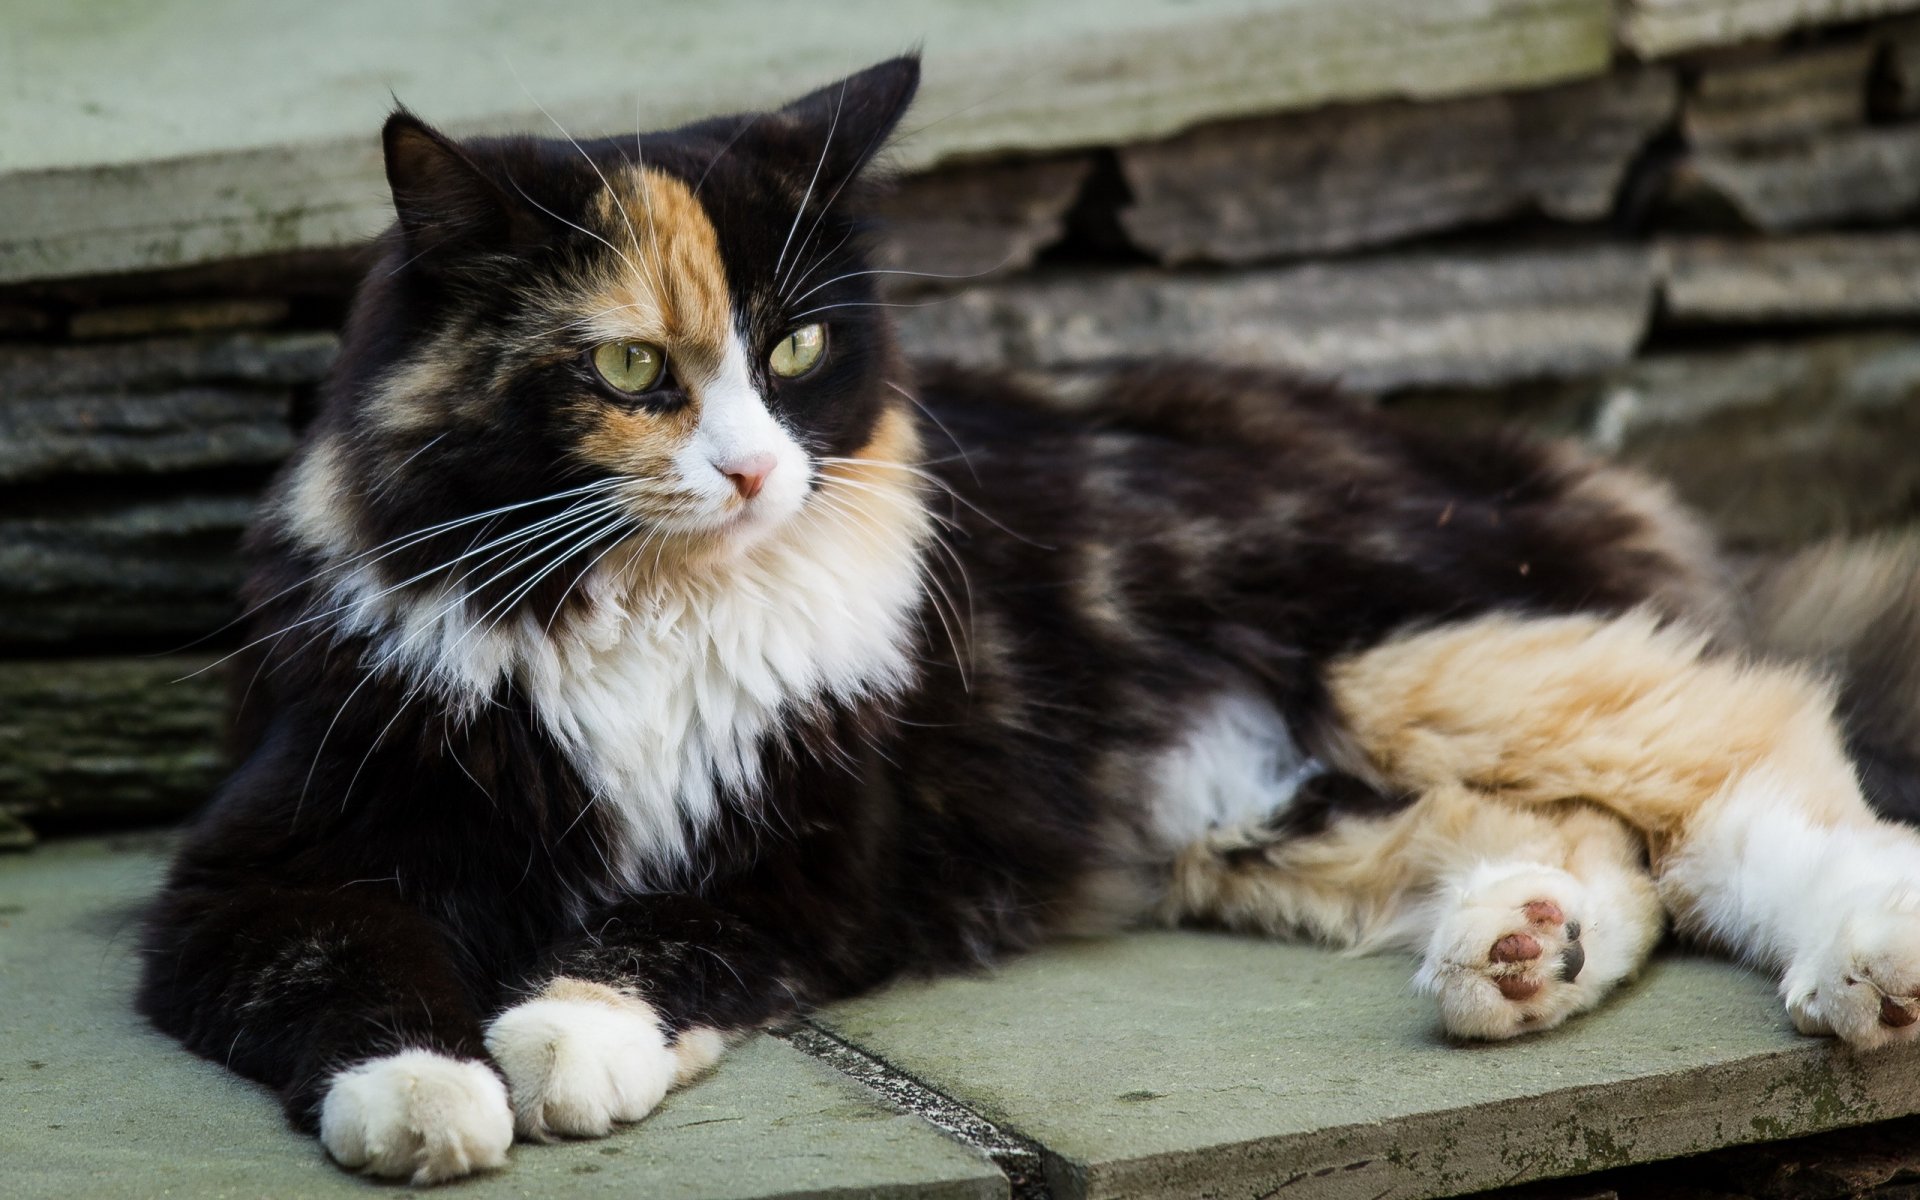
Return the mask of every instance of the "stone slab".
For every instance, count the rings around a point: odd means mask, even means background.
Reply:
[[[1674,484],[1678,492],[1731,546],[1748,551],[1779,551],[1816,540],[1920,522],[1920,339],[1909,334],[1890,333],[1750,343],[1719,350],[1652,354],[1599,379],[1489,391],[1397,396],[1396,407],[1449,429],[1517,424],[1554,436],[1576,437]]]
[[[1166,263],[1236,263],[1338,251],[1537,211],[1557,220],[1589,223],[1608,216],[1629,166],[1650,138],[1673,118],[1679,91],[1671,72],[1631,69],[1598,79],[1532,91],[1427,103],[1388,102],[1212,125],[1165,141],[1120,147],[1116,153],[1132,199],[1119,216],[1132,242]]]
[[[291,422],[294,391],[316,386],[335,355],[338,339],[328,332],[278,334],[243,333],[189,337],[152,337],[133,344],[0,345],[0,484],[18,484],[61,475],[151,474],[268,465],[283,459],[294,443]]]
[[[1653,256],[1634,247],[1586,246],[1558,249],[1437,252],[1221,274],[1139,270],[1039,274],[896,310],[904,346],[914,354],[986,367],[1072,369],[1132,358],[1171,356],[1280,367],[1333,378],[1359,390],[1378,391],[1419,384],[1491,384],[1526,378],[1575,376],[1613,369],[1631,358],[1646,328],[1654,292]]]
[[[926,47],[926,88],[894,155],[906,167],[987,154],[1038,152],[1163,136],[1200,121],[1373,97],[1458,95],[1557,82],[1601,73],[1611,56],[1611,0],[1143,0],[1125,5],[1089,0],[981,8],[968,0],[848,0],[800,21],[774,0],[711,0],[651,21],[623,0],[583,0],[561,21],[518,0],[406,4],[353,0],[301,7],[297,21],[251,0],[165,0],[108,7],[69,0],[23,0],[10,6],[0,57],[0,282],[171,267],[217,259],[350,244],[388,221],[375,134],[394,96],[458,132],[551,130],[541,106],[576,134],[662,127],[710,113],[773,103],[914,44]]]
[[[1623,46],[1646,58],[1770,37],[1799,27],[1856,20],[1920,8],[1918,0],[1621,0],[1619,34]]]
[[[1093,163],[1083,155],[1017,162],[965,166],[908,178],[887,202],[882,213],[884,237],[878,262],[890,291],[920,290],[1015,271],[1031,265],[1038,250],[1062,236],[1065,215],[1076,199]]]
[[[1920,317],[1920,233],[1802,235],[1763,239],[1675,239],[1662,243],[1663,317],[1676,322],[1744,324],[1890,320]]]
[[[48,646],[82,638],[96,645],[112,639],[137,640],[168,650],[212,632],[238,613],[234,598],[244,573],[239,551],[240,538],[253,512],[255,497],[245,494],[193,491],[156,500],[55,501],[0,516],[0,646]]]
[[[1700,147],[1762,143],[1810,137],[1863,124],[1868,114],[1869,77],[1879,46],[1865,39],[1777,53],[1755,61],[1713,65],[1698,71],[1682,111],[1682,129],[1690,143]]]
[[[206,801],[223,773],[227,712],[226,681],[213,653],[53,660],[0,660],[0,812],[31,820],[35,826],[141,822],[152,824],[181,818]]]
[[[10,1200],[87,1196],[108,1200],[165,1196],[363,1197],[423,1194],[398,1187],[376,1188],[326,1163],[315,1141],[289,1131],[266,1092],[188,1054],[141,1026],[126,1004],[134,969],[135,903],[158,880],[163,842],[150,838],[50,843],[26,855],[0,859],[0,1095],[0,1159]],[[515,1148],[509,1168],[446,1191],[467,1200],[530,1196],[699,1198],[900,1196],[968,1200],[1006,1195],[1005,1178],[989,1164],[914,1117],[883,1108],[858,1086],[779,1042],[760,1037],[739,1050],[712,1077],[672,1097],[643,1124],[605,1140]]]
[[[1429,1002],[1410,993],[1411,960],[1395,957],[1353,959],[1316,949],[1221,935],[1167,932],[1065,945],[978,977],[907,986],[829,1010],[823,1021],[834,1033],[1043,1146],[1056,1198],[1196,1196],[1249,1199],[1283,1191],[1288,1200],[1420,1200],[1867,1122],[1920,1110],[1912,1085],[1920,1051],[1861,1057],[1793,1033],[1768,984],[1729,965],[1690,957],[1663,958],[1610,1005],[1553,1033],[1502,1045],[1457,1046],[1441,1040]]]
[[[1901,124],[1837,130],[1813,139],[1737,149],[1722,147],[1695,150],[1677,165],[1670,186],[1670,201],[1682,212],[1713,216],[1730,212],[1739,226],[1773,234],[1860,223],[1900,223],[1920,214],[1920,121]]]
[[[1886,120],[1920,117],[1920,19],[1895,24],[1884,31],[1881,70],[1875,80],[1871,101],[1874,114]]]

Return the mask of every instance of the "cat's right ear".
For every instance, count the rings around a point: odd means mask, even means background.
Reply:
[[[461,146],[403,108],[391,114],[383,129],[385,168],[395,208],[414,260],[429,268],[449,266],[464,251],[503,251],[536,242],[545,229],[528,205],[508,194]]]

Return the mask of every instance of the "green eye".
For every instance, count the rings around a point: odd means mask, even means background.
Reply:
[[[774,374],[786,378],[794,378],[805,374],[815,366],[824,352],[827,332],[822,324],[809,324],[790,331],[774,348],[769,357],[769,365]]]
[[[656,387],[664,376],[665,354],[658,346],[640,341],[615,341],[598,345],[592,352],[592,361],[596,370],[609,385],[622,392],[632,394],[644,393]]]

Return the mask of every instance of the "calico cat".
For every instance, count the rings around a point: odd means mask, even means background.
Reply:
[[[272,1088],[342,1166],[427,1183],[501,1165],[514,1137],[597,1136],[644,1115],[747,1031],[904,974],[969,969],[1058,933],[1160,918],[1414,950],[1446,1033],[1496,1039],[1550,1027],[1595,1004],[1643,962],[1664,924],[1773,970],[1797,1025],[1871,1047],[1920,1035],[1920,838],[1886,814],[1920,814],[1920,557],[1908,543],[1813,551],[1746,588],[1662,488],[1566,449],[1508,437],[1439,436],[1286,377],[1187,363],[1124,365],[1069,386],[908,364],[897,351],[864,249],[876,187],[866,170],[915,93],[917,61],[885,62],[778,109],[617,140],[450,140],[402,110],[383,131],[397,220],[358,296],[321,412],[250,533],[249,642],[239,657],[236,770],[189,834],[146,926],[140,1009],[190,1048]]]

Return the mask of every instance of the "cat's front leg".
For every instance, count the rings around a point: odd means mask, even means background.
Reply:
[[[139,1005],[148,1018],[196,1052],[277,1089],[291,1122],[318,1135],[331,1158],[350,1169],[425,1185],[504,1165],[513,1130],[506,1089],[482,1050],[481,1030],[440,929],[372,881],[356,887],[294,888],[215,877],[171,882],[148,917]]]
[[[517,1132],[527,1140],[605,1136],[617,1125],[646,1117],[668,1093],[712,1068],[732,1037],[793,1011],[793,1000],[766,941],[735,919],[689,897],[659,896],[630,900],[587,922],[594,934],[555,951],[522,1000],[499,1013],[488,1025],[485,1038],[489,1053],[507,1076]]]

